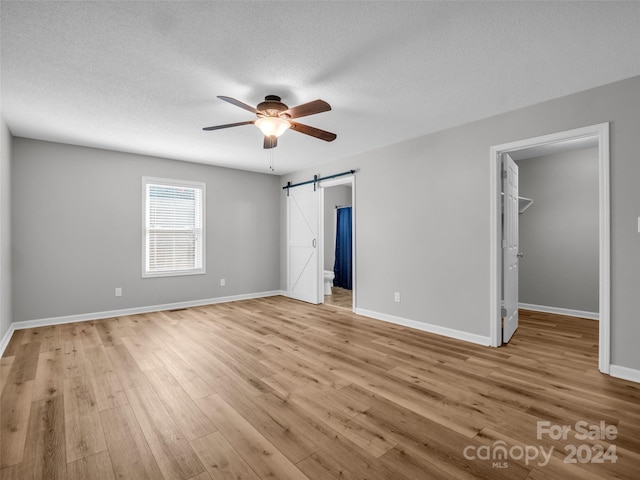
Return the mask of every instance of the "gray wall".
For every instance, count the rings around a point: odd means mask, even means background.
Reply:
[[[640,235],[637,230],[637,218],[640,213],[640,144],[640,76],[625,80],[411,140],[304,170],[281,178],[281,184],[307,180],[315,174],[328,175],[356,168],[356,251],[358,308],[446,327],[488,337],[490,333],[489,256],[490,247],[489,150],[494,145],[610,121],[612,236],[612,304],[611,339],[613,364],[640,369],[640,357],[637,353],[637,340],[640,336]],[[401,292],[402,303],[393,302],[393,291]],[[281,279],[285,281],[286,266],[283,260]],[[281,194],[281,209],[285,212],[284,194]]]
[[[337,185],[339,186],[329,187],[324,189],[324,270],[333,271],[334,267],[335,257],[336,223],[336,205],[340,206],[351,205],[352,197],[352,187],[344,185]]]
[[[519,218],[519,239],[520,251],[524,253],[519,266],[519,302],[542,306],[563,308],[597,313],[599,309],[599,196],[598,148],[590,148],[518,161],[520,195],[535,201]]]
[[[12,292],[11,267],[11,188],[11,168],[12,136],[3,119],[0,118],[0,340],[4,337],[12,321],[11,290]]]
[[[13,298],[14,320],[19,321],[106,311],[277,290],[279,286],[279,183],[277,177],[158,158],[25,139],[15,137],[13,145],[12,195],[13,207]],[[147,176],[206,182],[206,263],[206,275],[141,279],[141,272],[141,179]],[[114,287],[123,287],[123,297],[114,297]],[[219,278],[226,278],[227,286],[219,286]]]

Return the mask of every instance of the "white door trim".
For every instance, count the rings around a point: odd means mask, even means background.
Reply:
[[[599,370],[603,373],[609,374],[610,370],[610,257],[610,177],[609,122],[599,124],[493,146],[490,149],[490,319],[490,330],[491,346],[497,347],[501,345],[500,325],[501,319],[501,282],[502,278],[501,255],[501,241],[500,202],[501,190],[500,185],[501,154],[536,146],[589,137],[598,138],[599,160],[599,360]]]
[[[321,198],[320,203],[320,231],[319,235],[320,241],[320,265],[324,267],[324,189],[330,187],[342,185],[350,185],[352,194],[352,311],[355,312],[357,307],[357,273],[356,264],[357,260],[356,253],[356,192],[355,175],[350,175],[339,178],[322,181],[320,185]],[[323,276],[324,268],[320,268],[320,285],[323,286],[324,279]],[[321,294],[321,299],[325,298]]]

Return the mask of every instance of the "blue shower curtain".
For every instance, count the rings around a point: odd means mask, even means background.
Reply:
[[[352,207],[342,207],[337,210],[336,243],[334,270],[335,275],[334,282],[334,286],[350,290],[352,289]]]

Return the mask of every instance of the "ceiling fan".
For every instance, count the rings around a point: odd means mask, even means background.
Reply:
[[[223,96],[217,96],[222,100],[256,114],[258,119],[241,122],[208,127],[202,129],[208,131],[245,125],[254,124],[264,133],[264,149],[277,147],[277,138],[289,129],[330,142],[336,139],[337,135],[333,133],[293,121],[292,119],[315,114],[331,110],[331,106],[326,102],[319,99],[290,108],[282,102],[280,97],[275,95],[267,95],[264,101],[258,104],[255,108],[234,98]]]

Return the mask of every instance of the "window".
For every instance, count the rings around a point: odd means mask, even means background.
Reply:
[[[205,183],[171,180],[143,177],[143,254],[142,277],[150,277],[201,274],[205,274],[204,249],[205,227],[204,223]]]

